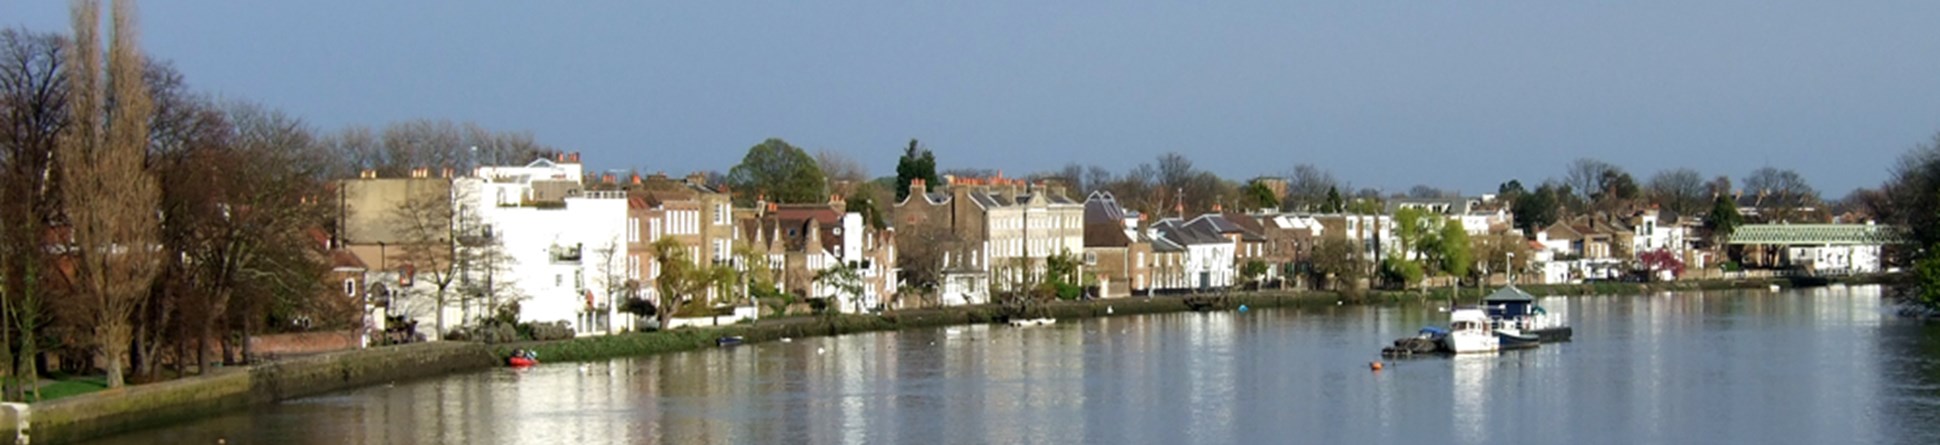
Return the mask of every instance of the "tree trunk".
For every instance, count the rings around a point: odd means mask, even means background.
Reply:
[[[126,382],[125,375],[129,349],[131,329],[127,320],[113,317],[104,317],[101,323],[94,328],[93,333],[98,339],[97,343],[101,349],[100,354],[105,361],[106,383],[109,388],[118,388],[124,386]]]

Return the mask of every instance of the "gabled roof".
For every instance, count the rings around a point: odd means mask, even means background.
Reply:
[[[1166,219],[1153,226],[1153,230],[1161,235],[1157,237],[1182,246],[1220,244],[1231,244],[1230,240],[1202,226],[1196,226],[1182,222],[1177,219]]]
[[[1087,197],[1085,204],[1085,221],[1087,225],[1109,222],[1120,225],[1127,216],[1125,209],[1116,202],[1115,198],[1111,193],[1104,191],[1095,191]]]

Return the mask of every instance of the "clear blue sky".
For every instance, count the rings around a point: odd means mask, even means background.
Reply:
[[[1587,155],[1625,166],[1642,181],[1659,169],[1682,166],[1738,180],[1761,165],[1797,169],[1830,199],[1880,182],[1896,157],[1940,130],[1940,2],[1602,1],[1392,1],[1136,2],[462,2],[456,1],[148,2],[141,8],[145,50],[175,63],[196,89],[282,108],[325,129],[415,118],[470,120],[498,129],[531,131],[545,143],[580,152],[597,168],[639,167],[651,171],[727,170],[750,146],[772,135],[806,148],[840,150],[863,161],[873,175],[893,174],[894,157],[912,136],[936,150],[942,167],[996,168],[1015,175],[1081,162],[1121,171],[1169,150],[1185,153],[1198,165],[1234,179],[1283,172],[1300,163],[1314,163],[1359,186],[1403,190],[1417,182],[1481,193],[1512,177],[1531,183],[1562,174],[1566,162]],[[5,6],[0,25],[65,31],[66,1]]]

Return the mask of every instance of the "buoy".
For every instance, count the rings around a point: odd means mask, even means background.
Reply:
[[[1775,284],[1769,286],[1769,291],[1773,292],[1777,292],[1780,291],[1780,286]]]
[[[818,346],[817,351],[816,351],[818,355],[825,354],[826,350],[825,348],[819,347]]]
[[[1343,305],[1345,303],[1342,301],[1338,301],[1337,299],[1337,306]]]
[[[1106,312],[1107,315],[1110,315],[1114,313],[1112,306],[1108,306]]]
[[[1369,364],[1371,371],[1380,371],[1384,368],[1384,364],[1379,361],[1374,361]]]
[[[788,343],[792,342],[792,338],[786,337],[780,338],[780,342],[784,343]]]
[[[589,368],[587,364],[583,364],[579,365],[578,369],[581,374],[585,374],[589,372]]]
[[[1247,312],[1249,309],[1247,305],[1242,304],[1238,307],[1238,311],[1242,313]]]

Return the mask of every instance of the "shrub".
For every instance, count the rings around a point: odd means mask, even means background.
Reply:
[[[527,323],[520,326],[526,336],[535,341],[545,341],[569,339],[574,337],[574,331],[564,322],[550,322],[546,323]]]

